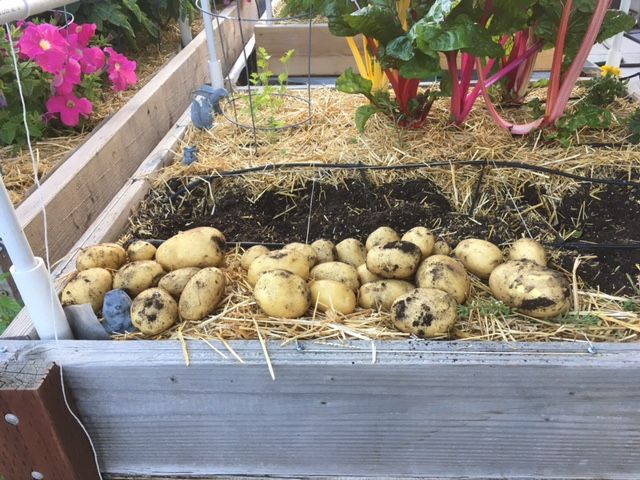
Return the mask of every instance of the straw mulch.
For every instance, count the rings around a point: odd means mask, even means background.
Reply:
[[[138,83],[124,92],[115,92],[105,87],[101,100],[94,103],[94,112],[80,131],[69,130],[60,132],[60,136],[46,138],[33,144],[38,162],[38,175],[40,179],[53,172],[57,166],[67,158],[103,123],[149,82],[162,66],[172,58],[180,49],[180,34],[177,24],[169,24],[160,44],[149,44],[131,57],[137,61]],[[0,166],[5,184],[14,205],[18,204],[33,191],[34,181],[34,170],[28,149],[23,149],[16,154],[11,147],[0,148]]]
[[[459,127],[448,124],[445,101],[436,102],[428,125],[417,132],[397,129],[381,115],[372,119],[364,136],[356,132],[353,121],[354,110],[364,102],[358,97],[327,90],[315,90],[313,94],[313,119],[309,126],[288,131],[258,133],[256,146],[253,133],[235,127],[223,119],[210,131],[189,130],[183,144],[198,146],[198,162],[189,166],[181,165],[179,152],[175,164],[162,170],[155,180],[156,189],[142,206],[142,210],[157,209],[158,215],[181,211],[179,206],[165,196],[168,185],[187,183],[195,178],[246,167],[293,162],[356,163],[387,165],[444,160],[449,161],[476,159],[521,161],[583,175],[626,177],[637,181],[640,176],[640,147],[605,149],[578,146],[566,149],[555,145],[544,145],[540,138],[515,139],[496,127],[480,105],[465,126]],[[563,318],[540,320],[516,313],[493,300],[485,283],[474,279],[470,300],[460,310],[459,322],[448,338],[465,340],[526,341],[626,342],[639,340],[640,316],[634,310],[640,298],[603,294],[588,287],[580,278],[580,263],[590,260],[575,254],[574,268],[563,270],[572,286],[573,310]],[[183,322],[156,338],[163,339],[201,339],[222,355],[235,356],[225,341],[237,339],[279,340],[284,344],[304,340],[339,342],[352,339],[383,340],[408,338],[392,327],[387,313],[360,310],[348,316],[315,312],[307,318],[288,320],[267,318],[256,305],[239,262],[241,249],[228,252],[223,268],[228,278],[227,297],[213,315],[201,322]],[[523,170],[487,169],[477,213],[520,223],[520,231],[526,231],[527,225],[550,223],[561,199],[580,188],[580,183],[569,179]],[[426,176],[443,192],[456,212],[468,212],[480,169],[449,164],[412,173],[393,171],[367,173],[369,178],[382,183],[414,175]],[[243,175],[240,180],[252,199],[259,198],[267,188],[281,190],[283,195],[294,195],[306,181],[317,176],[317,171],[297,171]],[[607,132],[586,133],[576,138],[576,143],[625,141],[624,128],[616,127]],[[545,188],[542,203],[526,211],[519,210],[518,205],[525,184]],[[613,110],[621,119],[636,106],[620,101]],[[342,182],[349,173],[323,174],[323,181]],[[551,252],[552,263],[557,269],[559,252]],[[121,339],[142,338],[138,334],[117,337]],[[505,205],[514,205],[510,212],[504,212]],[[299,115],[303,119],[307,110],[301,108]],[[225,225],[213,225],[223,230]]]

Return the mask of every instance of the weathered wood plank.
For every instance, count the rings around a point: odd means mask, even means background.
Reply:
[[[51,260],[55,261],[64,256],[129,178],[144,159],[171,127],[189,104],[192,90],[207,80],[207,57],[205,37],[203,32],[167,64],[161,71],[69,158],[43,183],[39,193],[30,196],[16,209],[21,223],[36,254],[42,255],[44,232],[41,209],[41,197],[47,208]],[[223,69],[227,71],[243,47],[240,37],[238,23],[233,21],[221,21],[220,26],[230,58],[229,65],[223,64]],[[249,17],[256,6],[242,3]],[[225,14],[233,16],[236,6],[225,9]],[[243,27],[251,37],[251,23]]]
[[[337,476],[404,476],[444,478],[493,478],[640,479],[640,409],[637,404],[640,388],[640,346],[634,345],[598,345],[598,354],[588,354],[585,344],[518,344],[411,342],[377,342],[376,364],[372,364],[371,344],[356,341],[347,348],[305,343],[304,348],[269,346],[277,381],[270,379],[260,345],[255,342],[232,342],[245,364],[222,358],[202,342],[189,342],[191,366],[186,367],[179,342],[3,342],[19,361],[61,361],[81,414],[95,442],[105,473],[125,475],[196,476],[227,475]]]

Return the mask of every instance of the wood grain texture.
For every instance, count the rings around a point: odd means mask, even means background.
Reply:
[[[65,255],[129,178],[175,122],[189,104],[192,91],[208,79],[207,56],[205,37],[203,32],[174,58],[120,110],[82,145],[43,183],[39,193],[30,195],[18,208],[17,212],[28,239],[37,255],[42,255],[44,235],[41,208],[41,197],[47,208],[51,260],[55,261]],[[220,27],[230,58],[235,59],[243,46],[237,22],[221,20]],[[229,15],[234,15],[237,7],[228,7],[224,12]],[[247,6],[247,17],[256,8]],[[223,64],[223,69],[228,70],[231,66],[232,61],[227,65]]]
[[[304,350],[269,344],[277,381],[270,380],[261,348],[256,342],[232,342],[245,364],[221,357],[202,342],[189,342],[191,366],[186,368],[179,342],[75,342],[1,342],[18,361],[61,361],[82,417],[96,442],[103,470],[111,474],[183,476],[244,475],[475,478],[640,479],[640,382],[640,347],[636,345],[598,345],[598,354],[588,354],[585,344],[511,344],[436,342],[378,342],[375,364],[370,344],[358,341],[345,348],[304,343]]]

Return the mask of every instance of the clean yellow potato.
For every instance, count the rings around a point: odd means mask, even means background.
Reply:
[[[93,268],[102,268],[110,270],[118,270],[127,260],[127,252],[120,246],[113,243],[104,243],[82,249],[76,260],[76,270],[81,271]]]
[[[416,274],[416,282],[419,288],[431,288],[441,290],[449,294],[460,304],[464,303],[469,294],[470,286],[470,279],[463,265],[456,259],[443,255],[432,255],[424,260],[419,267]]]
[[[287,318],[297,318],[303,316],[308,309],[311,303],[311,294],[308,286],[303,278],[295,274],[285,270],[272,270],[265,273],[260,277],[255,285],[254,292],[254,296],[259,307],[268,315],[272,317]]]
[[[507,261],[494,269],[489,279],[489,284],[491,291],[495,298],[525,314],[537,318],[547,318],[556,316],[568,311],[570,307],[570,288],[567,279],[559,272],[526,260]]]
[[[283,247],[283,250],[293,250],[299,252],[307,258],[310,268],[317,264],[317,254],[315,249],[310,245],[298,242],[294,242],[288,244]]]
[[[340,262],[326,262],[315,266],[311,271],[309,277],[315,280],[333,280],[344,284],[355,291],[359,288],[360,284],[358,273],[354,267],[348,264]]]
[[[217,266],[222,262],[225,253],[223,253],[226,243],[224,236],[219,230],[211,227],[199,227],[177,234],[166,241],[157,249],[156,256],[156,261],[162,265],[165,270],[170,271],[188,267],[197,267],[201,268]]]
[[[112,275],[109,270],[102,268],[91,268],[79,272],[64,288],[61,295],[61,301],[63,306],[86,304],[91,304],[93,311],[97,313],[102,309],[105,294],[112,289]]]
[[[378,228],[369,235],[366,240],[365,245],[366,250],[368,251],[377,246],[386,244],[391,242],[400,241],[400,236],[396,231],[390,227],[383,226]]]
[[[130,261],[153,260],[155,256],[157,248],[152,244],[143,240],[136,240],[130,244],[127,248],[127,254]]]
[[[178,306],[176,302],[170,294],[161,288],[151,288],[140,293],[133,301],[131,308],[131,320],[133,325],[146,335],[156,335],[168,329],[174,325],[178,319]]]
[[[451,249],[447,242],[443,240],[439,240],[434,243],[432,254],[437,255],[446,255],[446,256],[450,255],[451,251]]]
[[[447,334],[457,319],[457,303],[453,297],[443,291],[435,289],[426,289],[418,288],[398,298],[391,307],[391,316],[393,324],[398,330],[415,335],[422,338],[429,338]]]
[[[366,250],[364,245],[358,240],[353,238],[349,238],[342,241],[336,245],[336,251],[337,257],[340,262],[347,263],[351,265],[355,268],[366,262]]]
[[[415,288],[413,284],[403,280],[389,279],[391,280],[380,280],[364,284],[360,287],[358,297],[359,306],[365,309],[370,309],[388,311],[395,300],[402,295]]]
[[[509,252],[509,260],[528,260],[542,266],[547,266],[546,252],[543,246],[538,242],[529,238],[522,238],[513,243]]]
[[[435,237],[431,231],[424,227],[419,226],[411,229],[402,236],[401,240],[413,243],[418,246],[421,251],[423,259],[429,256],[433,253],[435,242]]]
[[[389,278],[404,279],[411,278],[416,271],[422,257],[420,249],[414,243],[403,241],[396,241],[381,245],[377,245],[367,252],[366,264],[369,271],[384,278]]]
[[[467,270],[482,279],[488,279],[493,269],[503,262],[502,252],[497,246],[490,242],[479,239],[465,239],[458,244],[453,253],[460,260]]]
[[[209,267],[199,271],[189,280],[180,296],[178,305],[180,317],[184,320],[196,321],[201,320],[214,311],[224,296],[226,283],[225,276],[221,270],[215,267]]]
[[[383,279],[381,277],[369,271],[366,264],[363,264],[358,267],[357,271],[359,278],[361,285]]]
[[[276,250],[260,256],[252,262],[248,270],[247,279],[250,285],[254,286],[262,274],[271,270],[285,270],[295,274],[306,280],[309,276],[310,267],[307,258],[300,253],[294,250]]]
[[[269,253],[269,249],[267,247],[260,245],[254,245],[248,249],[244,252],[241,258],[241,266],[246,270],[248,270],[252,262],[257,258],[262,255]]]
[[[330,280],[317,280],[310,283],[311,301],[311,308],[316,308],[323,312],[330,311],[334,311],[346,315],[354,312],[356,307],[356,296],[354,291],[343,283]]]
[[[134,262],[125,265],[114,274],[113,281],[113,289],[123,289],[133,298],[145,290],[157,286],[162,277],[166,274],[161,265],[154,261],[147,260]]]
[[[318,264],[323,263],[335,261],[336,255],[335,249],[335,245],[332,241],[324,239],[315,240],[311,245],[316,252]]]
[[[158,287],[163,289],[170,293],[174,298],[179,299],[186,285],[193,276],[202,269],[195,267],[187,267],[170,272],[161,278],[158,284]]]

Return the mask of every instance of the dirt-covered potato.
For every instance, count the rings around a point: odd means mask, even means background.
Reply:
[[[361,285],[383,279],[381,277],[369,271],[366,265],[367,264],[363,264],[358,267],[357,271]]]
[[[254,289],[254,296],[258,305],[268,315],[273,317],[288,318],[297,318],[303,316],[308,309],[311,303],[311,294],[308,286],[303,278],[286,270],[272,270],[265,273],[258,279]]]
[[[471,238],[461,241],[456,247],[453,252],[456,258],[460,260],[467,270],[482,279],[488,279],[493,269],[503,262],[502,252],[497,246],[490,242],[484,240]]]
[[[209,267],[199,271],[189,280],[180,296],[178,305],[180,317],[185,320],[197,321],[202,319],[214,311],[224,296],[226,283],[224,273],[219,269],[215,267]]]
[[[447,256],[451,254],[451,249],[447,242],[443,240],[439,240],[434,243],[434,245],[432,253],[434,255],[443,255]]]
[[[131,308],[131,320],[133,325],[146,335],[156,335],[168,329],[174,325],[178,318],[178,306],[176,302],[170,294],[161,288],[152,288],[144,291],[134,299]]]
[[[348,264],[340,262],[326,262],[315,266],[311,271],[309,277],[315,280],[333,280],[344,284],[355,291],[359,288],[360,284],[358,273],[354,267]]]
[[[162,267],[158,262],[146,260],[148,261],[138,261],[127,264],[115,272],[113,279],[113,289],[123,289],[133,298],[145,290],[157,286],[161,279],[166,273]]]
[[[257,258],[262,255],[269,253],[269,249],[262,245],[254,245],[248,249],[244,252],[241,258],[241,266],[246,270],[248,270],[251,264]]]
[[[457,318],[457,302],[449,294],[437,289],[426,289],[418,288],[398,298],[391,307],[391,315],[394,326],[400,331],[413,334],[422,338],[436,337],[447,333],[454,324]]]
[[[180,269],[170,272],[161,278],[158,284],[158,287],[163,289],[170,293],[175,299],[179,299],[179,298],[190,279],[202,269],[195,267],[189,267]]]
[[[293,250],[299,252],[307,258],[310,268],[317,264],[317,254],[315,249],[311,245],[298,242],[294,242],[288,244],[283,247],[283,250]]]
[[[424,227],[419,226],[411,229],[402,236],[401,240],[413,243],[418,246],[421,251],[423,259],[431,255],[433,252],[435,241],[435,237],[431,231]]]
[[[456,259],[443,255],[432,255],[423,261],[418,268],[416,275],[416,282],[419,288],[431,288],[441,290],[451,295],[460,304],[464,302],[469,294],[470,286],[470,279],[463,265]]]
[[[127,254],[130,261],[154,260],[156,252],[156,247],[152,244],[143,240],[134,240],[127,248]]]
[[[403,280],[398,280],[390,279],[371,282],[365,284],[360,287],[358,297],[359,306],[365,309],[370,309],[388,311],[395,300],[402,295],[415,288],[413,284]]]
[[[162,265],[165,270],[170,271],[188,267],[197,267],[201,268],[218,266],[223,259],[226,242],[223,234],[217,229],[210,227],[198,227],[175,235],[158,247],[156,254],[156,261]]]
[[[316,252],[318,264],[322,263],[331,262],[335,260],[336,256],[334,243],[332,241],[324,239],[315,240],[311,245]]]
[[[378,228],[369,235],[366,240],[365,245],[367,251],[368,251],[377,246],[386,244],[391,242],[400,241],[400,236],[396,231],[390,227],[383,226]]]
[[[365,247],[359,240],[352,238],[348,238],[336,244],[336,253],[337,257],[340,262],[347,263],[351,265],[355,268],[366,262],[366,252]]]
[[[112,275],[109,270],[102,268],[91,268],[79,272],[64,288],[61,295],[61,301],[63,306],[87,304],[91,304],[93,310],[97,313],[102,307],[105,294],[112,289]]]
[[[570,290],[568,280],[559,272],[526,260],[510,261],[496,267],[489,278],[489,284],[491,291],[495,298],[525,314],[538,318],[547,318],[556,316],[568,311],[570,307]]]
[[[542,266],[546,266],[547,264],[546,253],[544,247],[538,242],[529,238],[522,238],[513,243],[509,251],[509,260],[528,260]]]
[[[76,270],[81,271],[93,268],[102,268],[110,270],[118,270],[127,260],[127,252],[120,246],[113,243],[104,243],[82,249],[78,255],[76,261]]]
[[[330,280],[317,280],[310,283],[311,301],[311,307],[316,308],[323,312],[332,310],[345,315],[354,312],[356,307],[356,296],[354,291],[343,283]]]
[[[419,265],[422,255],[421,251],[418,246],[410,242],[402,241],[396,241],[381,245],[377,245],[367,252],[366,264],[369,271],[384,278],[406,279],[412,277]]]
[[[247,279],[250,285],[254,286],[262,274],[271,270],[285,270],[295,274],[306,280],[309,276],[310,267],[307,258],[300,253],[294,250],[276,250],[260,256],[253,261],[248,270]]]

